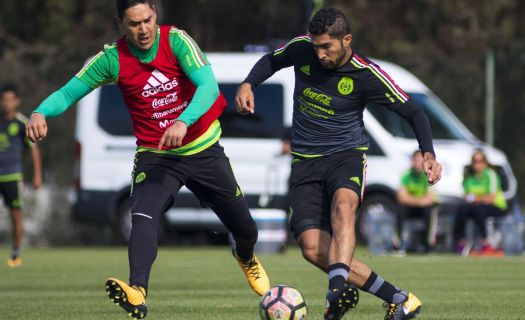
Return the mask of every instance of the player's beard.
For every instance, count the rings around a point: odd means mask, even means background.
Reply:
[[[346,56],[347,52],[346,48],[343,45],[341,40],[341,49],[337,58],[332,62],[331,60],[329,63],[325,63],[321,62],[321,63],[325,69],[332,70],[340,67],[342,63]]]

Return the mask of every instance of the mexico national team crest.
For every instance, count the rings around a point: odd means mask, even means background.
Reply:
[[[140,183],[146,179],[146,174],[145,172],[141,172],[136,176],[135,181],[136,184]]]
[[[351,93],[353,90],[354,86],[353,79],[352,79],[348,77],[342,77],[338,84],[338,89],[339,93],[343,95],[347,95]]]
[[[9,135],[14,136],[18,135],[19,131],[19,127],[17,123],[11,123],[8,127],[7,132],[8,130]]]

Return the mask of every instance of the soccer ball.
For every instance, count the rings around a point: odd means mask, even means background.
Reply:
[[[259,312],[262,320],[303,320],[307,319],[307,306],[303,296],[299,291],[291,287],[284,285],[278,285],[278,286],[271,288],[262,298],[259,305]]]

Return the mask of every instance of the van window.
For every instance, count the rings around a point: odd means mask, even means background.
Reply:
[[[284,95],[284,90],[282,85],[278,84],[262,84],[253,89],[255,97],[256,112],[252,115],[241,115],[236,112],[235,103],[235,96],[239,83],[220,83],[219,88],[228,102],[228,106],[219,119],[221,123],[223,133],[222,137],[249,138],[275,138],[280,139],[284,132],[284,117],[283,113]]]
[[[284,114],[283,116],[284,90],[282,85],[274,84],[263,84],[257,87],[253,90],[256,97],[256,111],[254,115],[241,115],[236,112],[234,100],[237,88],[239,84],[219,84],[219,88],[224,95],[228,103],[228,106],[219,119],[220,120],[223,133],[222,137],[257,138],[281,138],[284,131]],[[100,127],[109,134],[117,136],[134,136],[130,115],[124,102],[119,88],[115,85],[105,85],[100,88],[100,104],[97,117]]]
[[[455,121],[455,120],[448,116],[442,108],[446,108],[435,98],[426,94],[416,93],[409,93],[410,97],[423,109],[429,120],[434,139],[455,140],[467,140],[468,138],[463,131]],[[391,112],[386,107],[371,103],[366,106],[368,110],[386,130],[394,136],[399,137],[413,139],[415,138],[414,132],[408,122],[393,112]]]
[[[373,136],[368,133],[365,128],[365,133],[369,138],[369,147],[366,153],[369,156],[384,156],[385,154],[376,141],[373,137]]]
[[[100,127],[109,134],[117,136],[134,136],[131,119],[127,108],[122,97],[120,90],[117,85],[105,85],[100,88],[100,100],[97,118]]]

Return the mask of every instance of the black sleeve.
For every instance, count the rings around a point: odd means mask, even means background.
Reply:
[[[371,63],[368,68],[363,80],[363,91],[366,102],[372,102],[386,107],[395,112],[408,122],[413,129],[419,144],[419,147],[422,152],[428,152],[435,154],[433,149],[432,134],[429,121],[423,110],[411,100],[409,96],[400,88],[396,84],[385,72],[376,65]]]
[[[428,118],[422,109],[410,99],[402,105],[396,104],[393,108],[393,110],[404,119],[409,122],[413,129],[419,144],[419,147],[422,152],[429,152],[435,154],[433,147],[432,136],[430,125]]]
[[[279,70],[294,65],[294,59],[304,53],[305,49],[311,48],[310,38],[302,36],[303,37],[298,37],[291,40],[284,46],[274,51],[263,56],[253,67],[247,77],[243,82],[251,84],[253,88],[266,80]]]
[[[243,82],[248,83],[255,87],[260,84],[266,80],[280,69],[275,68],[273,62],[272,64],[273,53],[268,53],[261,58],[253,67],[246,78]]]

